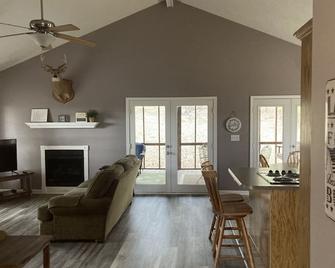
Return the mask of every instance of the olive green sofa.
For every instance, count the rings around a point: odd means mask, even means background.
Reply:
[[[107,236],[114,226],[131,203],[133,198],[133,192],[136,179],[140,165],[140,161],[133,155],[129,155],[114,163],[113,165],[104,167],[92,178],[86,181],[64,195],[51,198],[48,203],[42,206],[38,210],[38,218],[40,222],[40,235],[51,235],[54,240],[87,240],[104,241]]]

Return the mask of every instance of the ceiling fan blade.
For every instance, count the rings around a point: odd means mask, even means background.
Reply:
[[[73,31],[80,30],[78,27],[72,24],[64,24],[66,25],[61,25],[49,28],[50,31],[55,32]]]
[[[13,27],[19,28],[26,29],[30,30],[30,28],[18,25],[7,23],[1,23],[0,21],[0,25],[12,26]]]
[[[0,38],[9,37],[23,35],[27,35],[35,33],[33,32],[27,32],[25,33],[20,33],[14,34],[4,35],[0,36]]]
[[[90,47],[95,47],[96,45],[96,43],[76,37],[60,33],[56,33],[56,32],[52,34],[55,36],[55,37],[67,40],[71,42],[77,43],[83,45]]]

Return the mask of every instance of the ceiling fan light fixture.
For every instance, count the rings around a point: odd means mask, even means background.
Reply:
[[[38,32],[30,34],[31,38],[33,39],[35,43],[43,49],[45,49],[51,46],[51,45],[56,39],[56,37],[51,34],[47,33],[41,33]]]

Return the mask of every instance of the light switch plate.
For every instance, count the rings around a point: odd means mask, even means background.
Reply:
[[[240,135],[231,135],[231,141],[236,142],[240,141]]]

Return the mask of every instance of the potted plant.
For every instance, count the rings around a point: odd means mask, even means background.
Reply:
[[[87,113],[87,117],[89,122],[95,122],[98,114],[99,113],[95,110],[89,110]]]

